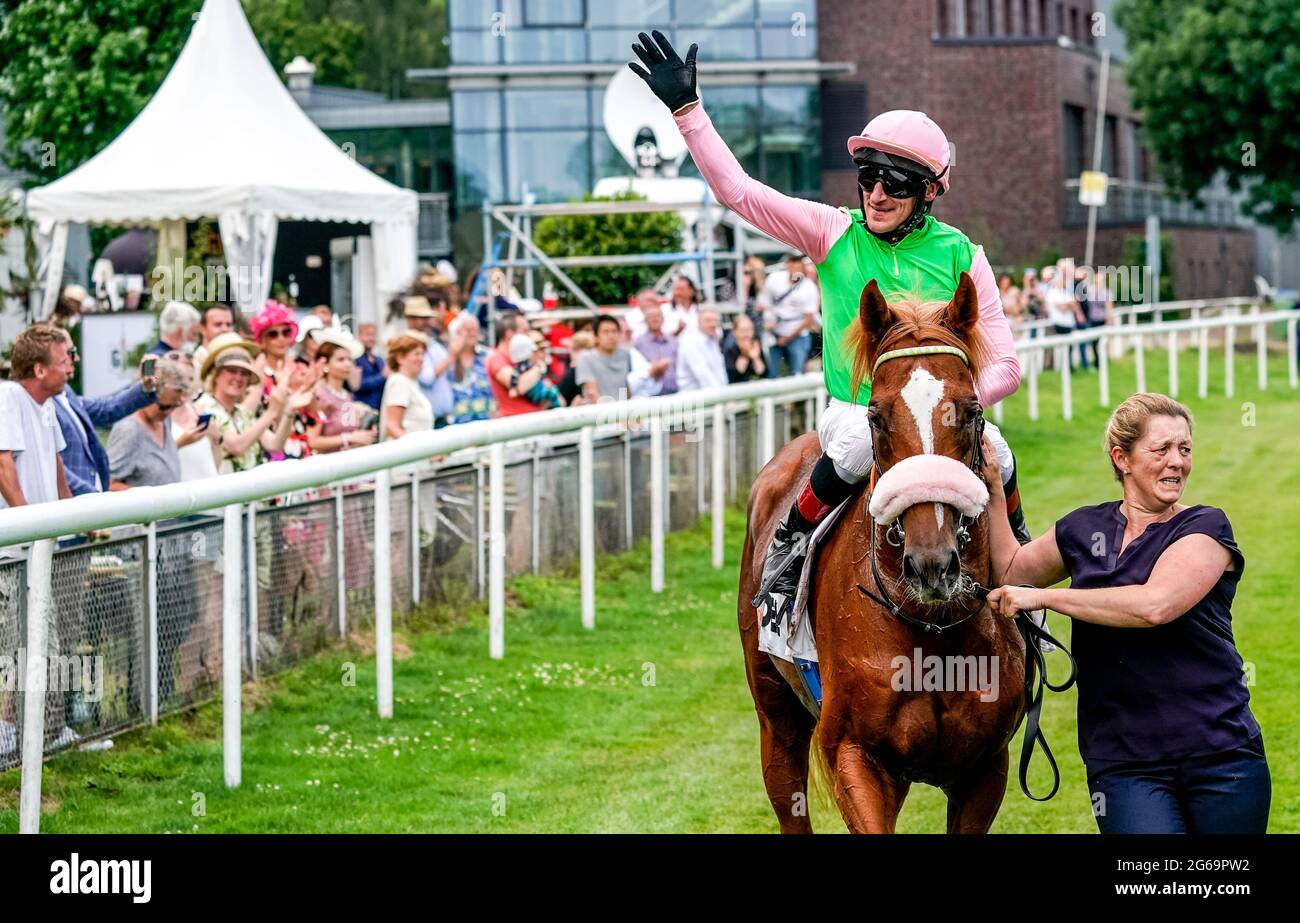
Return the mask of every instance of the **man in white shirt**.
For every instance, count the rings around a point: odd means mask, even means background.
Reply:
[[[783,360],[789,370],[784,374],[797,375],[803,372],[811,347],[811,336],[820,308],[820,297],[817,285],[805,275],[802,256],[791,252],[786,259],[786,268],[768,275],[758,296],[758,305],[764,312],[764,326],[773,339],[769,352],[768,375],[775,378],[780,374]]]
[[[38,324],[26,329],[15,339],[11,356],[11,380],[0,382],[0,466],[0,509],[53,501],[71,496],[59,453],[66,447],[51,400],[63,390],[74,369],[66,333],[50,325]]]
[[[697,329],[688,329],[680,333],[676,369],[678,391],[683,392],[724,386],[728,384],[725,362],[721,347],[721,323],[719,313],[710,309],[699,311],[698,325]]]

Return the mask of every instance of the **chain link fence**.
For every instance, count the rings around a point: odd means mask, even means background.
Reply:
[[[46,640],[50,682],[46,694],[46,751],[58,750],[147,724],[154,718],[217,698],[222,677],[223,521],[211,515],[159,523],[152,532],[136,526],[118,530],[110,541],[64,543],[53,556],[54,617]],[[244,559],[238,563],[244,595],[243,675],[248,678],[276,673],[318,653],[346,632],[368,628],[374,620],[374,489],[367,483],[328,487],[250,506],[243,523]],[[484,458],[456,456],[415,472],[394,472],[390,494],[393,613],[399,619],[421,602],[458,604],[487,594],[487,470]],[[550,437],[507,447],[505,470],[506,571],[508,575],[572,573],[578,565],[579,459],[574,437]],[[596,551],[601,554],[623,552],[651,536],[651,447],[647,429],[598,436],[593,448]],[[0,558],[0,708],[0,770],[20,762],[22,725],[21,654],[25,642],[26,566],[22,558]],[[665,430],[666,524],[670,530],[692,529],[708,508],[713,426],[700,417]],[[748,411],[727,416],[728,496],[737,500],[754,476],[759,455],[756,416]],[[782,434],[791,417],[778,409],[775,432]]]

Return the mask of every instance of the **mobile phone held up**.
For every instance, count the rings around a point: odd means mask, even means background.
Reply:
[[[152,378],[156,373],[157,358],[151,355],[145,358],[141,367],[141,373],[144,378]]]
[[[200,430],[206,430],[210,423],[213,417],[213,413],[205,413],[198,416],[196,428]]]

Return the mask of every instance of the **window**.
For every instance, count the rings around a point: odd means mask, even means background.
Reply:
[[[1047,0],[1039,0],[1038,9],[1038,34],[1047,36],[1050,32],[1048,21],[1048,9]]]
[[[1071,39],[1077,42],[1081,41],[1079,29],[1079,10],[1075,7],[1071,7],[1069,14],[1069,32]]]
[[[761,57],[768,59],[778,58],[797,59],[812,59],[817,57],[817,28],[809,24],[797,33],[788,26],[776,27],[765,27],[761,29]]]
[[[1013,0],[1004,0],[1003,9],[1003,21],[1001,25],[1001,33],[1005,35],[1013,35],[1015,31],[1013,24]]]
[[[713,61],[726,60],[750,60],[758,57],[757,40],[757,32],[751,27],[740,28],[721,28],[702,30],[691,30],[692,41],[699,44],[699,58]],[[679,54],[685,54],[685,48],[678,49]]]
[[[788,27],[801,21],[810,26],[817,21],[817,3],[813,0],[758,0],[758,9],[759,21],[765,25],[783,25]]]
[[[949,35],[950,26],[949,22],[948,9],[949,0],[936,0],[936,28],[938,36],[945,36]]]
[[[1126,156],[1129,178],[1135,182],[1147,182],[1149,178],[1148,161],[1147,152],[1144,146],[1140,124],[1134,121],[1126,121]]]
[[[504,166],[500,132],[464,132],[456,131],[453,138],[457,203],[459,208],[473,208],[478,206],[485,197],[497,202],[504,200]]]
[[[499,8],[498,0],[450,0],[449,11],[449,23],[451,29],[484,28],[492,25],[492,18]]]
[[[679,0],[676,6],[677,20],[679,26],[710,26],[747,25],[753,27],[755,19],[754,4],[749,0],[683,0]]]
[[[670,19],[669,0],[595,0],[588,4],[589,25],[594,26],[614,26],[635,27],[635,30],[625,44],[630,45],[635,36],[635,31],[649,31],[656,26],[652,23],[664,23],[658,28],[667,35],[666,25]]]
[[[1068,104],[1064,106],[1063,139],[1063,149],[1065,161],[1065,175],[1070,178],[1077,178],[1084,169],[1087,162],[1085,147],[1085,110],[1081,107]]]
[[[1121,176],[1120,160],[1118,153],[1117,120],[1113,115],[1104,116],[1101,171],[1111,176]]]
[[[514,64],[535,63],[579,63],[587,60],[586,33],[583,29],[557,28],[535,28],[513,29],[507,28],[504,37],[504,61]],[[628,55],[631,54],[629,41]]]
[[[585,25],[585,17],[584,0],[522,0],[522,23],[525,28],[562,26],[581,27]]]
[[[522,200],[524,184],[541,201],[554,201],[580,197],[591,190],[589,130],[585,128],[575,131],[526,131],[506,133],[506,157],[509,180],[508,195],[513,202]]]
[[[978,32],[976,6],[976,0],[964,0],[964,18],[962,32],[962,36],[975,36]]]
[[[1030,0],[1021,0],[1021,11],[1020,34],[1028,36],[1032,33],[1030,18]]]
[[[555,129],[588,127],[587,93],[585,89],[558,89],[504,90],[505,106],[505,123],[510,130],[523,129]]]

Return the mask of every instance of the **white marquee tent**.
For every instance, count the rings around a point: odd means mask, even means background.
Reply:
[[[158,225],[170,247],[184,246],[184,221],[217,218],[236,301],[245,312],[256,312],[268,295],[278,224],[281,219],[370,223],[374,255],[375,304],[381,307],[413,279],[416,269],[417,196],[378,177],[354,161],[322,133],[296,103],[264,55],[237,0],[206,0],[188,41],[159,90],[136,119],[104,150],[63,178],[29,193],[28,210],[50,242],[43,317],[50,315],[59,289],[69,224]]]

